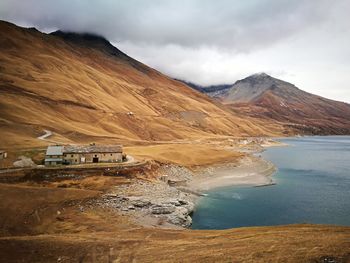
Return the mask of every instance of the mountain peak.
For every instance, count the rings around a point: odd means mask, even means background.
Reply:
[[[259,72],[261,73],[256,73],[249,76],[248,78],[251,77],[256,77],[254,78],[259,77],[268,77],[272,78],[272,77],[264,72]]]
[[[281,80],[279,80],[263,72],[259,73],[256,73],[249,76],[243,79],[239,80],[234,83],[234,86],[240,83],[249,83],[249,85],[257,87],[262,87],[267,88],[272,85]]]
[[[96,34],[90,33],[80,33],[57,30],[58,31],[51,32],[50,35],[52,35],[60,37],[66,39],[64,40],[76,41],[74,42],[81,41],[93,42],[97,43],[97,42],[106,44],[106,45],[110,44],[111,45],[109,41],[105,38],[102,36]]]
[[[128,56],[114,46],[104,37],[96,34],[90,33],[86,33],[66,32],[61,30],[57,30],[49,34],[51,35],[62,38],[63,40],[86,47],[91,48],[95,48],[104,51],[109,54],[121,57],[123,57]]]
[[[103,36],[92,33],[86,33],[66,32],[61,30],[57,30],[49,34],[63,39],[65,42],[69,42],[73,44],[81,46],[85,48],[92,48],[103,52],[108,55],[113,56],[128,62],[132,66],[142,72],[146,74],[150,74],[151,72],[147,67],[138,61],[130,57],[126,54],[121,51],[113,45]]]
[[[260,81],[268,82],[272,82],[277,81],[279,80],[275,78],[267,74],[267,73],[262,72],[260,73],[256,73],[249,76],[243,79],[236,81],[238,82],[243,81],[262,82]]]

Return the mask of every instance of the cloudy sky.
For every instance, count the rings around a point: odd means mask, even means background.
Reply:
[[[244,0],[88,0],[0,0],[0,19],[12,22],[24,26],[33,26],[44,32],[48,32],[58,29],[72,31],[96,33],[104,36],[120,49],[135,58],[173,77],[184,79],[203,85],[230,83],[257,72],[265,72],[273,76],[291,82],[300,88],[330,98],[350,102],[350,0]]]

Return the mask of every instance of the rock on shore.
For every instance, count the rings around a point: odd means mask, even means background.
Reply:
[[[128,215],[139,224],[149,226],[178,227],[189,227],[192,223],[191,215],[195,207],[194,203],[198,197],[202,195],[201,192],[211,188],[229,185],[250,185],[254,186],[271,184],[273,180],[269,177],[275,170],[274,166],[270,163],[258,157],[251,156],[243,159],[237,164],[226,164],[204,168],[196,172],[196,177],[189,169],[180,166],[167,164],[162,166],[158,171],[158,180],[146,181],[147,180],[134,179],[131,184],[119,185],[94,203],[100,206],[114,209]]]
[[[191,171],[183,167],[175,165],[164,165],[159,171],[161,179],[150,182],[141,180],[135,180],[132,184],[126,185],[116,186],[114,190],[106,194],[99,200],[95,200],[95,205],[115,209],[124,213],[131,215],[131,218],[137,218],[138,223],[147,225],[147,219],[154,219],[151,224],[163,225],[165,221],[169,226],[174,225],[182,227],[190,227],[192,223],[191,215],[195,208],[194,201],[198,197],[190,192],[186,192],[183,185],[177,188],[175,184],[170,184],[169,182],[179,181],[186,182],[192,179],[192,175]]]

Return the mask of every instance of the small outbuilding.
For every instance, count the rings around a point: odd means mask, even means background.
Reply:
[[[58,165],[63,163],[63,151],[64,147],[62,146],[48,146],[45,157],[45,165],[49,166],[52,165]]]

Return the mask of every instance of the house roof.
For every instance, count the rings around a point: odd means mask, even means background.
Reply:
[[[90,145],[86,146],[65,146],[63,150],[64,153],[121,153],[122,151],[122,146],[120,145]]]
[[[48,146],[46,153],[46,155],[62,155],[63,153],[63,146]]]

